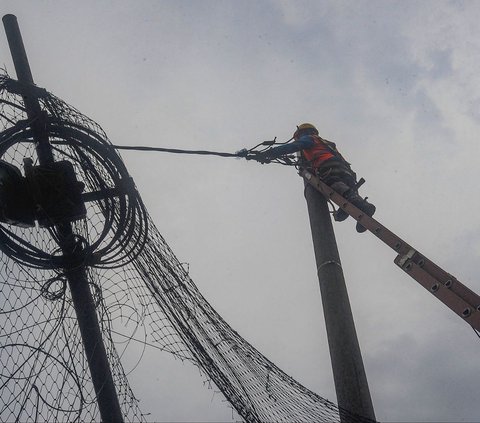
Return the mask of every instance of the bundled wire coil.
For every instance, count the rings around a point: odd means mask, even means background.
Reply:
[[[86,264],[103,267],[120,266],[126,261],[132,260],[141,251],[148,232],[145,207],[121,159],[103,133],[93,131],[90,127],[63,119],[60,115],[65,104],[53,97],[48,97],[44,104],[48,112],[46,123],[56,160],[68,160],[73,163],[76,172],[85,186],[85,198],[92,198],[87,203],[88,217],[76,225],[95,226],[95,231],[87,230],[90,239],[85,243],[84,258]],[[25,233],[28,229],[19,229],[0,225],[0,247],[4,253],[13,259],[39,267],[56,268],[63,266],[62,256],[50,251],[43,251],[34,244],[26,241]],[[17,165],[21,164],[19,153],[25,155],[22,159],[29,156],[36,162],[31,122],[24,120],[3,131],[0,135],[0,159]],[[58,235],[52,227],[50,232],[54,239],[58,240]],[[98,221],[103,221],[103,227],[98,230]]]

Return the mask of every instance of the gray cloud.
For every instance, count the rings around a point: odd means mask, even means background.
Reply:
[[[3,9],[18,16],[37,83],[65,99],[102,125],[114,143],[234,151],[274,136],[288,140],[295,125],[304,120],[318,124],[324,137],[335,141],[367,183],[363,191],[377,206],[379,219],[478,292],[479,223],[477,213],[479,81],[477,71],[480,60],[477,3],[433,2],[249,2],[189,1],[23,2],[6,1]],[[189,262],[191,274],[203,293],[232,326],[287,372],[323,396],[335,400],[301,179],[290,169],[224,159],[125,153],[123,155],[157,225],[181,260]],[[377,415],[383,421],[473,421],[480,415],[479,403],[475,399],[478,342],[473,332],[393,264],[394,255],[369,235],[357,235],[351,220],[335,226]],[[219,397],[204,387],[196,369],[150,350],[139,368],[130,376],[134,390],[153,419],[167,421],[226,421],[232,414]],[[5,43],[0,43],[0,55],[13,75]]]

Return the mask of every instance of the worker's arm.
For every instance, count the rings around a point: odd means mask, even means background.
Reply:
[[[307,136],[300,137],[300,139],[288,144],[282,145],[271,149],[261,154],[265,158],[269,159],[273,159],[290,154],[306,149],[312,148],[315,144],[311,136]]]

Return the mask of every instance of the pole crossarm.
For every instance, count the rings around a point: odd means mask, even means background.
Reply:
[[[480,296],[475,293],[403,240],[376,220],[363,212],[309,171],[301,169],[299,173],[305,181],[347,213],[392,249],[398,254],[394,262],[404,271],[476,330],[480,332]]]

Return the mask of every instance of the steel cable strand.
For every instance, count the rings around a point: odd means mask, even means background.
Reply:
[[[37,248],[27,241],[21,238],[0,224],[0,248],[7,256],[20,263],[27,265],[32,265],[33,267],[47,269],[53,269],[59,267],[61,263],[59,259]],[[12,239],[17,241],[13,243]]]
[[[140,254],[147,240],[148,232],[148,222],[146,216],[146,211],[143,203],[140,197],[137,194],[132,206],[128,208],[129,213],[127,217],[129,224],[125,226],[128,228],[124,237],[120,240],[121,244],[119,243],[122,255],[117,257],[111,262],[115,265],[109,264],[109,268],[119,267],[120,266],[130,262]],[[117,223],[117,231],[120,231],[122,227],[121,222]]]
[[[104,184],[95,183],[102,180],[101,176],[97,171],[96,167],[85,157],[83,152],[78,148],[76,152],[80,159],[81,167],[87,182],[89,182],[91,189],[99,189],[103,194],[103,198],[96,201],[97,206],[99,207],[105,220],[101,231],[97,238],[89,247],[92,253],[96,251],[98,256],[102,255],[103,250],[109,250],[113,245],[116,240],[109,237],[115,217],[115,209],[113,200],[106,195],[108,187]],[[98,249],[107,238],[108,236],[109,240],[99,251]]]
[[[125,213],[119,212],[115,215],[119,218],[113,222],[114,233],[122,234],[118,238],[116,248],[103,260],[102,264],[106,266],[110,264],[114,264],[123,265],[123,260],[125,259],[129,260],[129,256],[136,246],[134,241],[132,246],[132,240],[134,237],[136,227],[135,216],[135,205],[130,202],[128,197],[123,199],[123,196],[119,204],[124,205]]]
[[[110,268],[122,266],[131,262],[141,253],[146,243],[148,235],[148,222],[147,213],[143,202],[139,196],[131,208],[132,214],[129,218],[129,222],[135,222],[135,225],[129,225],[132,230],[128,240],[129,253],[126,258],[122,258],[121,263],[118,257],[115,261],[119,263],[115,266],[107,266]],[[119,224],[117,230],[120,230],[121,226]]]
[[[32,121],[26,120],[19,120],[9,127],[4,129],[0,134],[0,151],[3,153],[4,152],[20,139],[20,135],[25,134],[29,129]],[[6,104],[4,100],[0,100],[0,103]]]

